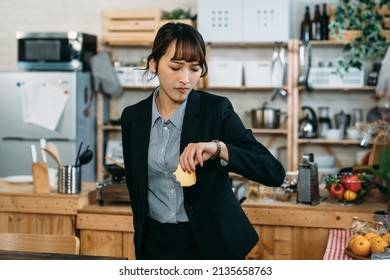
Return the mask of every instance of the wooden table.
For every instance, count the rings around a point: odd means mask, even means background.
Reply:
[[[11,251],[0,250],[0,260],[126,260],[126,258],[122,258],[105,256],[95,256],[83,255],[65,254],[43,253]]]

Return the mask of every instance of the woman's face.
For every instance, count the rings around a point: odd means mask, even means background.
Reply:
[[[160,83],[160,92],[159,94],[161,98],[168,98],[172,102],[178,105],[182,103],[187,97],[190,92],[195,86],[201,76],[202,70],[198,62],[189,62],[182,60],[172,60],[175,53],[175,41],[168,48],[166,54],[162,56],[158,64],[158,70],[153,59],[149,66],[152,71],[157,73]]]

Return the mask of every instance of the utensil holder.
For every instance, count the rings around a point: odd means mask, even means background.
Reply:
[[[68,166],[59,167],[58,170],[58,192],[64,194],[76,194],[81,192],[81,167],[79,166],[72,166],[68,165]]]
[[[48,171],[48,164],[43,162],[36,162],[32,164],[33,187],[33,192],[36,193],[50,193],[50,189]]]

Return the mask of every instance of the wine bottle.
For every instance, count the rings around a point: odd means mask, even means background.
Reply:
[[[327,10],[327,4],[325,3],[323,3],[323,9],[321,19],[322,20],[321,27],[321,40],[329,40],[329,16]]]
[[[315,10],[313,19],[312,24],[312,36],[313,40],[321,40],[321,18],[320,9],[319,5],[315,5]]]
[[[307,6],[306,5],[305,10],[304,18],[301,24],[301,34],[300,39],[303,41],[308,41],[312,40],[312,36],[311,23],[310,13],[309,6]]]

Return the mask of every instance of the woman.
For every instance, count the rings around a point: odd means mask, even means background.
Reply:
[[[179,23],[169,23],[160,28],[156,36],[151,53],[148,58],[148,69],[159,77],[160,85],[149,97],[137,104],[125,108],[121,118],[124,159],[126,170],[126,177],[133,213],[135,251],[137,259],[244,259],[247,254],[257,243],[258,237],[234,195],[229,177],[229,172],[240,174],[249,179],[270,186],[280,186],[284,180],[285,172],[282,166],[263,145],[256,141],[251,131],[246,129],[227,98],[200,91],[193,90],[199,79],[207,74],[205,46],[202,36],[191,26]],[[194,186],[182,188],[173,173],[179,164],[185,172],[195,172],[197,180]]]

